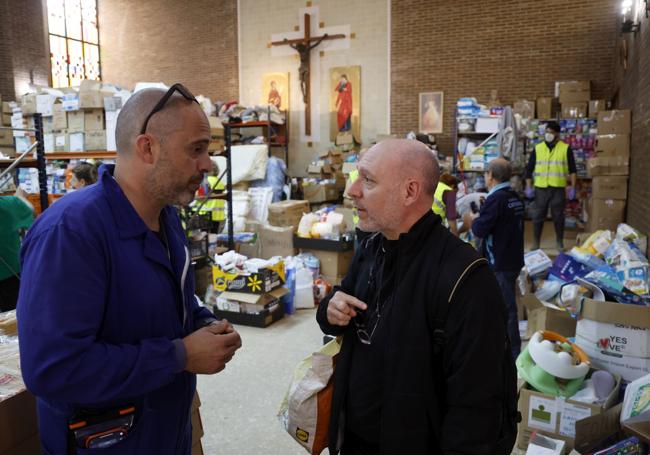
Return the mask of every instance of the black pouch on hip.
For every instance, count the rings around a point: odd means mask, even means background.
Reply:
[[[111,447],[126,438],[134,425],[136,416],[136,407],[132,405],[127,405],[114,408],[97,410],[83,409],[76,412],[68,422],[70,444],[70,448],[98,449]]]

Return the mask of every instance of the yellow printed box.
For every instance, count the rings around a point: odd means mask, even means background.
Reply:
[[[220,292],[228,291],[255,294],[265,294],[283,285],[286,281],[284,261],[281,261],[274,265],[266,268],[259,269],[257,273],[231,273],[223,270],[218,265],[214,265],[212,269],[213,275],[213,285],[215,289]]]

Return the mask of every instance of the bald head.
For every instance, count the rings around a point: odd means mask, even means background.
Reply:
[[[497,183],[501,183],[509,181],[512,175],[512,168],[510,162],[503,158],[498,158],[493,160],[489,163],[488,170],[493,178]]]
[[[403,139],[388,139],[378,143],[371,148],[378,152],[384,154],[386,159],[390,160],[390,165],[394,172],[398,172],[400,179],[416,179],[423,181],[423,192],[428,196],[433,196],[439,180],[440,174],[438,161],[433,152],[425,145],[418,141]]]
[[[143,125],[147,117],[156,105],[165,94],[164,90],[153,88],[139,91],[133,94],[125,104],[119,113],[116,126],[116,143],[117,151],[121,156],[131,153],[135,146],[135,140],[140,134]],[[176,120],[180,109],[191,106],[193,102],[186,99],[178,93],[174,93],[162,109],[151,117],[147,126],[147,133],[152,134],[161,139],[175,130],[179,124]]]

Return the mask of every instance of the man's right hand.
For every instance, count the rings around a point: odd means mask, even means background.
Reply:
[[[183,339],[187,357],[185,369],[186,371],[197,374],[214,374],[222,371],[234,355],[235,351],[241,347],[241,339],[239,335],[226,320],[223,320],[202,328],[189,335]]]
[[[525,190],[525,195],[527,199],[533,199],[535,195],[535,191],[533,187],[531,186],[527,186]]]
[[[327,320],[331,325],[346,326],[349,324],[351,319],[357,315],[358,310],[367,310],[367,304],[352,296],[339,291],[337,291],[328,303],[327,312]]]

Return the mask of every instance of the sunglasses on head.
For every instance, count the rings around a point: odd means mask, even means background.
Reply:
[[[155,106],[146,118],[143,124],[140,134],[145,134],[150,118],[156,113],[162,110],[167,102],[175,92],[180,93],[183,97],[189,101],[193,101],[199,104],[198,102],[192,93],[180,83],[175,83],[177,84],[172,85],[169,89]]]

